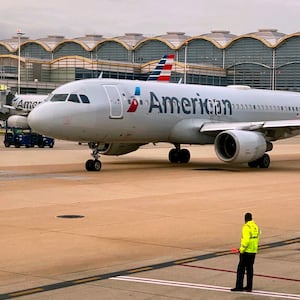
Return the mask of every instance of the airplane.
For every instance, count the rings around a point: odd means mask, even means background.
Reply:
[[[169,154],[169,162],[174,163],[188,163],[190,159],[190,153],[188,149],[181,149],[182,144],[195,144],[200,145],[213,144],[218,158],[222,161],[228,163],[247,163],[250,168],[268,168],[270,164],[270,156],[265,152],[272,151],[274,141],[291,137],[300,134],[300,94],[296,92],[261,90],[251,88],[247,86],[231,86],[223,87],[199,85],[110,79],[86,79],[65,84],[53,91],[49,101],[41,104],[33,109],[28,116],[28,121],[31,128],[40,133],[58,139],[82,142],[88,142],[93,159],[86,160],[86,171],[100,171],[102,165],[98,155],[123,155],[137,150],[140,146],[150,143],[167,142],[174,145]]]
[[[1,116],[1,120],[7,120],[8,127],[16,127],[26,129],[29,127],[27,120],[27,116],[30,111],[37,105],[47,100],[48,95],[28,94],[15,94],[9,102],[10,103],[2,104],[0,111]]]

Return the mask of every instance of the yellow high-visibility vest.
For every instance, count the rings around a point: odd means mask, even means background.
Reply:
[[[242,235],[240,249],[240,253],[256,253],[258,252],[259,234],[259,229],[258,227],[253,220],[246,222],[243,226],[242,231]]]

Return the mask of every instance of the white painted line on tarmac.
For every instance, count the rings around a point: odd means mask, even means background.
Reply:
[[[109,278],[113,280],[126,281],[141,283],[161,285],[188,288],[200,289],[213,291],[226,292],[231,292],[230,288],[226,287],[200,284],[184,282],[171,281],[136,277],[123,276],[114,277]],[[254,290],[251,292],[233,292],[236,293],[241,293],[249,295],[252,295],[278,298],[289,299],[300,300],[300,294],[293,294],[273,292],[267,291]]]

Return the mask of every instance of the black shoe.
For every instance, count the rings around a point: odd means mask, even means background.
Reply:
[[[240,288],[236,287],[231,289],[232,292],[239,291],[243,291],[243,288]]]
[[[243,287],[243,291],[250,292],[252,292],[252,289],[247,287]]]

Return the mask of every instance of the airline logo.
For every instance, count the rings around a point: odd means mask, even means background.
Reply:
[[[138,100],[133,97],[130,102],[130,105],[127,111],[128,112],[135,112],[137,110],[138,106]]]
[[[127,111],[128,112],[135,112],[137,110],[139,103],[140,99],[140,95],[141,91],[140,92],[140,87],[137,86],[135,89],[135,91],[134,96],[130,99],[132,100],[129,100],[130,105]]]
[[[184,97],[178,98],[174,96],[162,96],[160,97],[153,92],[150,92],[150,100],[149,113],[156,111],[162,114],[183,114],[220,115],[232,115],[232,104],[230,100],[226,99],[217,99],[201,98],[200,94],[196,93],[194,97]]]
[[[163,57],[156,66],[152,73],[150,75],[148,79],[148,81],[152,81],[169,82],[171,77],[172,66],[173,64],[174,58],[174,54],[170,54],[168,55],[164,55]]]
[[[211,99],[207,98],[203,99],[198,92],[194,97],[186,97],[178,98],[174,96],[162,96],[160,97],[152,91],[150,93],[149,113],[155,111],[161,114],[181,114],[220,115],[232,115],[232,104],[230,100],[226,99]],[[129,107],[127,112],[135,112],[139,106],[140,98],[140,87],[135,87],[135,95],[130,98],[129,103]]]
[[[34,107],[43,102],[42,100],[31,101],[29,100],[23,100],[23,99],[19,97],[15,97],[12,101],[12,105],[16,108],[19,109],[26,111],[31,111]]]

